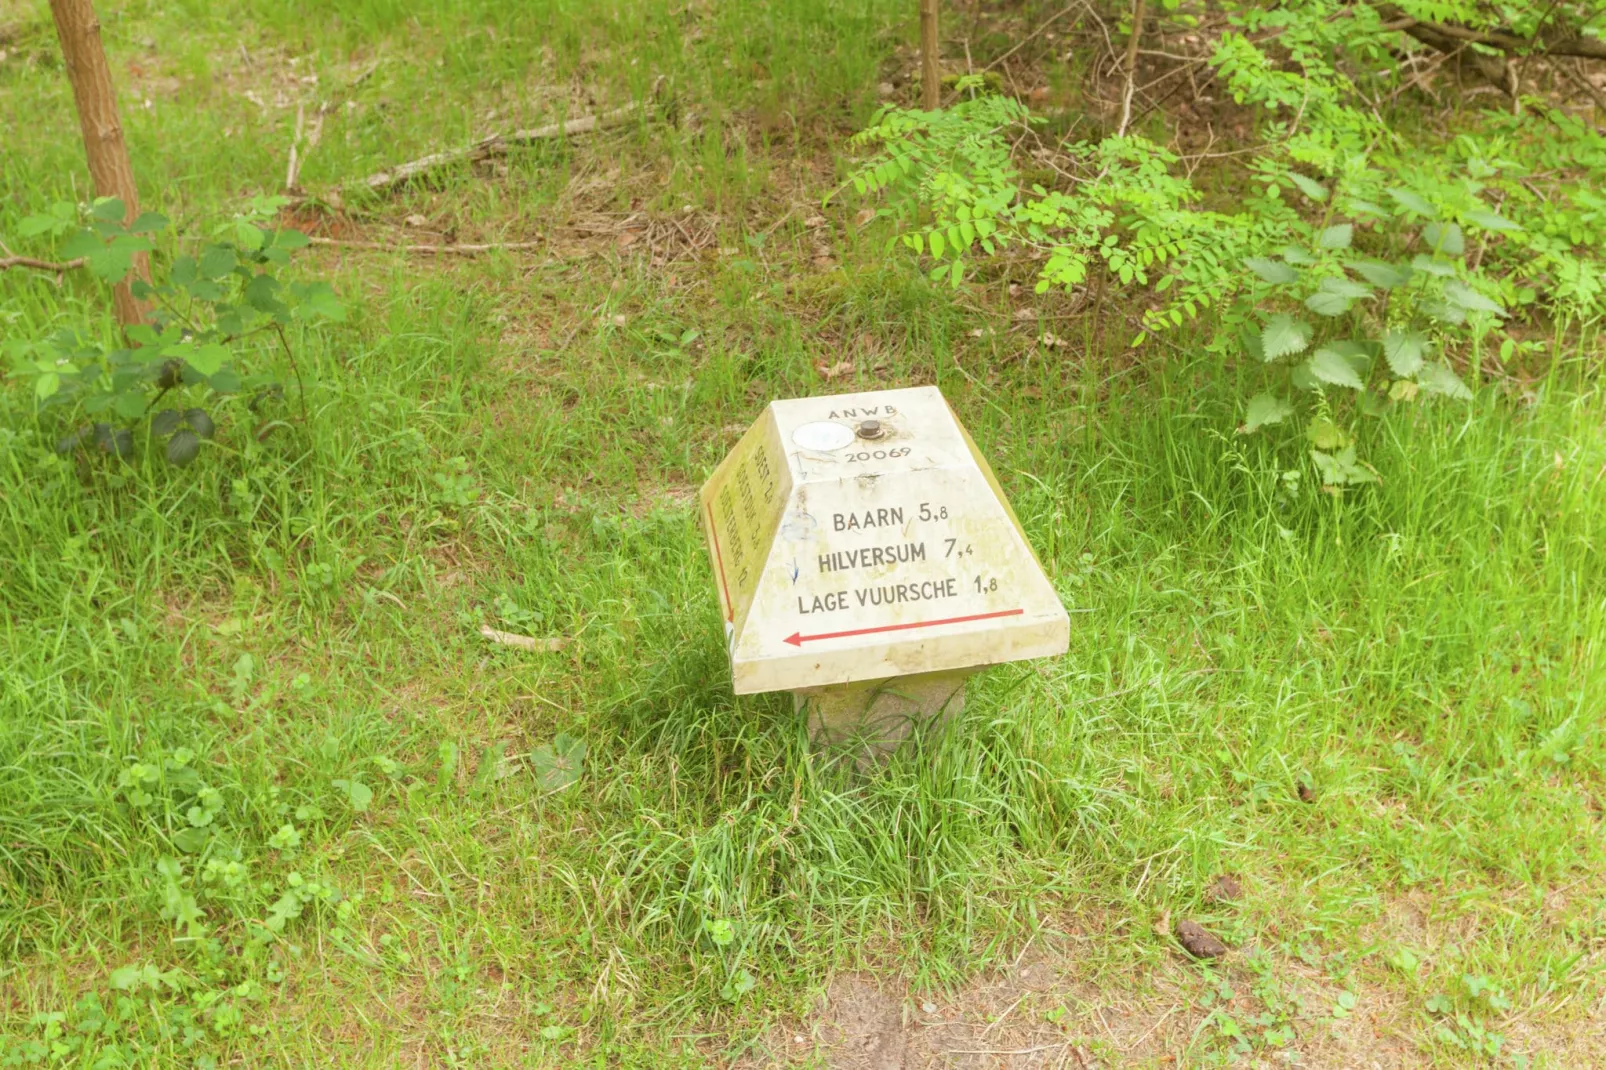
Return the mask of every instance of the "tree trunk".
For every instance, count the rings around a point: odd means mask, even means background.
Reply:
[[[920,24],[922,75],[922,107],[927,111],[936,110],[940,105],[940,73],[938,65],[938,0],[920,0],[919,8]]]
[[[51,0],[51,7],[74,95],[89,167],[96,196],[120,198],[126,208],[124,223],[131,223],[138,214],[138,196],[118,114],[114,88],[100,33],[100,23],[89,0]],[[148,257],[143,253],[137,253],[131,275],[114,288],[114,306],[117,320],[125,326],[143,321],[148,307],[132,295],[129,282],[133,277],[149,281]]]

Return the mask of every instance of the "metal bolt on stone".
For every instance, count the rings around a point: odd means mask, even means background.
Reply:
[[[1061,654],[1068,648],[1068,617],[987,462],[935,386],[771,402],[700,491],[700,510],[725,623],[735,693],[791,690],[817,744],[862,746],[861,757],[885,754],[916,731],[944,722],[962,712],[968,676],[986,665]]]

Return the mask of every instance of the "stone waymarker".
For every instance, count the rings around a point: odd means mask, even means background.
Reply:
[[[860,733],[885,743],[901,738],[918,722],[955,713],[962,706],[964,676],[981,666],[1065,652],[1069,620],[987,463],[935,386],[772,402],[700,491],[700,506],[726,627],[735,693],[793,690],[817,737],[833,740]]]

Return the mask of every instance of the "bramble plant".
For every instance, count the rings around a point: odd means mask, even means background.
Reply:
[[[1248,401],[1239,431],[1247,435],[1300,414],[1316,472],[1328,488],[1374,481],[1376,472],[1357,456],[1355,421],[1432,394],[1467,401],[1473,393],[1452,365],[1477,363],[1491,346],[1502,362],[1543,348],[1533,333],[1565,333],[1606,313],[1606,273],[1595,251],[1606,234],[1606,216],[1590,182],[1606,159],[1606,137],[1541,100],[1530,100],[1528,117],[1485,112],[1442,141],[1406,132],[1382,118],[1373,101],[1411,88],[1405,31],[1370,5],[1304,0],[1272,10],[1249,4],[1226,5],[1233,28],[1218,39],[1208,61],[1237,102],[1257,109],[1265,138],[1244,161],[1231,204],[1194,186],[1178,154],[1133,131],[1055,147],[1053,168],[1067,179],[1060,189],[1025,183],[1014,146],[1047,121],[1014,99],[987,94],[980,76],[958,79],[959,103],[937,113],[885,107],[853,141],[874,154],[849,180],[860,193],[879,195],[903,245],[930,260],[930,276],[958,286],[980,259],[1015,251],[1036,263],[1038,293],[1096,286],[1148,293],[1131,345],[1205,316],[1212,350],[1238,352],[1268,366],[1267,386]],[[1410,15],[1447,17],[1442,5],[1405,5]],[[1491,18],[1457,10],[1449,14],[1482,27]]]
[[[9,341],[5,347],[16,378],[30,385],[42,417],[64,429],[56,448],[64,454],[86,451],[130,459],[141,443],[159,444],[167,463],[189,466],[216,432],[216,406],[240,400],[257,421],[254,433],[265,436],[274,425],[265,408],[283,395],[283,385],[267,366],[266,348],[278,347],[295,375],[304,415],[305,393],[289,332],[300,324],[344,319],[344,308],[327,281],[282,281],[279,272],[308,240],[296,230],[272,225],[285,199],[258,196],[237,217],[221,224],[197,255],[174,255],[157,282],[133,281],[133,296],[154,305],[147,322],[126,328],[126,345],[104,343],[104,332],[68,327],[38,341]],[[105,197],[84,208],[59,202],[46,214],[27,217],[18,227],[22,236],[58,238],[60,254],[74,259],[110,286],[129,277],[135,252],[154,250],[169,220],[147,211],[125,227],[123,202]]]

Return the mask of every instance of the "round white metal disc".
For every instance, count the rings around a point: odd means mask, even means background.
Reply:
[[[843,448],[854,441],[855,433],[850,427],[833,421],[818,421],[802,424],[795,429],[792,436],[793,442],[801,448],[812,451],[829,452]]]

